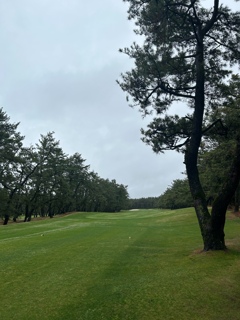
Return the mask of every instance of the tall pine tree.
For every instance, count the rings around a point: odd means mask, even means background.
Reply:
[[[135,65],[133,69],[123,74],[119,83],[122,89],[127,92],[131,105],[136,106],[146,115],[153,112],[157,115],[149,125],[147,130],[142,130],[143,141],[152,146],[153,150],[158,153],[167,150],[183,151],[187,175],[202,236],[205,250],[220,250],[225,249],[225,242],[224,227],[227,207],[237,187],[240,176],[240,135],[237,140],[234,160],[228,172],[228,177],[212,207],[212,212],[208,211],[206,196],[199,178],[198,165],[199,148],[204,138],[210,131],[221,123],[221,118],[209,124],[205,120],[205,116],[214,109],[218,108],[221,95],[220,87],[231,73],[231,67],[238,64],[240,60],[240,13],[232,11],[217,0],[208,1],[211,7],[203,7],[203,1],[195,0],[123,0],[129,3],[128,17],[135,21],[137,28],[135,32],[141,36],[142,46],[135,43],[129,48],[121,50],[131,58],[134,59]],[[168,111],[173,104],[179,101],[185,103],[188,108],[185,116],[171,115]]]

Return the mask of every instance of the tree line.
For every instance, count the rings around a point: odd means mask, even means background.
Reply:
[[[129,199],[128,202],[128,208],[131,209],[172,209],[170,210],[191,207],[193,207],[193,202],[189,188],[187,179],[178,179],[173,181],[161,195],[157,197],[152,197]]]
[[[129,210],[134,209],[150,209],[159,208],[159,197],[143,197],[141,198],[132,198],[128,200],[128,208]]]
[[[30,221],[32,217],[42,216],[47,216],[52,217],[57,214],[76,211],[93,211],[116,212],[126,207],[128,196],[127,186],[119,184],[115,180],[103,179],[96,173],[90,170],[90,166],[85,163],[86,160],[82,158],[81,154],[77,153],[70,155],[65,154],[60,146],[60,142],[54,138],[54,132],[50,132],[45,135],[41,135],[39,141],[33,146],[27,147],[23,146],[24,138],[18,131],[18,127],[19,123],[11,123],[9,117],[1,107],[0,115],[0,215],[4,221],[2,222],[6,225],[11,217],[15,222],[19,216],[24,216],[24,221]]]

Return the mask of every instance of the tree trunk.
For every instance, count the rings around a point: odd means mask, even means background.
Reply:
[[[225,181],[222,186],[221,190],[216,198],[213,203],[211,215],[211,228],[214,239],[218,242],[216,246],[222,246],[223,250],[225,247],[224,236],[224,229],[227,209],[229,204],[235,193],[238,187],[240,178],[240,136],[236,142],[236,146],[235,153],[232,163]]]
[[[25,211],[25,215],[24,222],[30,222],[32,217],[33,209],[29,210],[29,204],[26,204]]]
[[[204,51],[203,38],[204,36],[202,26],[198,24],[196,31],[197,42],[196,51],[196,86],[194,108],[194,113],[192,121],[192,131],[189,143],[186,149],[185,156],[185,160],[186,168],[190,189],[194,202],[195,209],[202,235],[204,246],[204,250],[223,250],[226,248],[224,230],[226,214],[227,208],[231,200],[238,185],[240,176],[240,136],[237,140],[237,143],[235,156],[227,178],[213,204],[211,214],[209,213],[207,205],[206,197],[199,178],[198,167],[197,168],[198,154],[202,136],[202,127],[205,101],[204,100],[205,93],[204,90],[205,75],[204,64]],[[211,23],[215,23],[213,19]]]
[[[45,216],[45,209],[42,205],[40,211],[40,216],[43,217]]]
[[[228,206],[239,184],[240,176],[240,136],[236,142],[235,154],[233,158],[233,161],[225,181],[218,195],[214,201],[212,207],[211,216],[207,208],[207,203],[205,200],[205,195],[203,191],[199,180],[197,167],[194,162],[194,157],[191,153],[190,145],[185,156],[186,165],[190,188],[194,201],[195,209],[200,227],[204,245],[204,251],[213,250],[226,250],[224,228],[225,226],[226,214]]]
[[[28,204],[26,204],[25,209],[25,215],[24,222],[27,222],[28,220],[29,212],[29,208]]]
[[[227,209],[230,202],[236,191],[239,184],[240,176],[240,136],[236,142],[235,154],[233,158],[233,161],[225,181],[218,195],[214,201],[212,207],[211,216],[208,210],[205,195],[200,182],[197,167],[194,160],[195,155],[190,148],[191,144],[188,148],[185,155],[185,159],[187,171],[191,193],[193,197],[195,209],[200,227],[204,245],[204,251],[213,250],[226,250],[224,229]]]
[[[211,216],[208,210],[207,204],[206,197],[199,178],[198,166],[198,154],[202,136],[202,126],[205,102],[204,101],[204,83],[205,79],[204,62],[204,50],[202,33],[201,26],[198,26],[197,34],[198,40],[196,50],[196,83],[195,102],[195,106],[193,118],[192,123],[192,131],[189,143],[187,146],[185,154],[185,160],[186,170],[188,178],[191,194],[193,198],[195,210],[200,228],[203,241],[204,245],[204,250],[208,250],[209,243],[214,241],[213,236],[211,229]]]
[[[234,199],[234,213],[240,212],[239,211],[239,190],[240,192],[239,184],[235,192]]]
[[[8,216],[10,215],[6,214],[4,216],[4,220],[3,225],[7,225],[10,217]]]
[[[213,206],[211,214],[210,233],[210,237],[205,241],[204,246],[204,250],[208,251],[209,250],[224,250],[226,249],[225,240],[225,235],[224,230],[226,215],[227,205],[221,204],[216,202]]]

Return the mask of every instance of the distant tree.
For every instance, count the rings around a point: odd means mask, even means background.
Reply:
[[[22,151],[23,142],[24,138],[17,130],[19,123],[11,123],[8,115],[7,115],[1,107],[0,112],[0,195],[1,203],[0,212],[4,219],[4,224],[7,224],[10,217],[14,215],[14,207],[13,200],[16,193],[19,190],[20,184],[25,182],[23,179],[19,185],[18,177],[21,176],[22,172],[19,173],[19,170],[23,162],[20,155]]]
[[[67,157],[65,164],[64,172],[63,174],[64,178],[58,191],[57,196],[58,213],[74,211],[85,211],[85,202],[86,190],[88,186],[89,166],[85,164],[85,161],[79,153],[76,153],[71,156]]]
[[[160,208],[173,209],[177,209],[191,207],[193,206],[193,199],[192,199],[189,187],[188,180],[186,179],[178,179],[173,181],[173,182],[162,195],[160,195],[158,204]]]
[[[221,123],[221,118],[211,123],[204,120],[206,116],[221,105],[221,86],[231,73],[231,66],[240,62],[240,52],[239,48],[240,38],[239,30],[240,24],[240,12],[233,12],[217,0],[211,0],[212,7],[204,8],[201,1],[195,0],[184,0],[180,1],[166,0],[123,0],[129,3],[129,19],[134,19],[137,27],[136,33],[140,35],[143,42],[142,46],[135,43],[122,51],[135,61],[135,65],[132,70],[122,75],[122,79],[119,83],[122,89],[132,97],[131,105],[138,106],[144,115],[154,112],[158,115],[149,125],[147,130],[141,130],[144,136],[143,141],[151,146],[156,153],[168,150],[183,151],[185,158],[186,170],[194,205],[202,236],[205,250],[222,250],[226,248],[224,231],[226,211],[229,203],[238,185],[240,174],[240,134],[236,134],[236,145],[234,158],[225,181],[213,204],[211,214],[208,209],[206,196],[199,177],[198,166],[199,149],[204,138],[216,127]],[[180,101],[187,103],[189,112],[183,117],[166,113],[172,103]]]
[[[141,198],[129,199],[128,206],[129,209],[148,209],[159,208],[159,198],[157,197],[148,197],[146,198]]]
[[[47,215],[51,217],[56,213],[57,202],[59,199],[57,195],[62,185],[65,178],[64,175],[65,170],[66,156],[61,147],[60,146],[60,142],[54,138],[54,132],[50,132],[45,135],[41,135],[41,137],[36,147],[39,159],[39,163],[41,163],[36,174],[36,183],[35,187],[38,192],[38,200],[39,209],[42,215]]]
[[[116,180],[109,181],[109,179],[105,179],[95,176],[95,180],[92,183],[92,190],[91,201],[92,211],[105,212],[118,212],[123,209],[126,208],[127,204],[128,196],[127,187],[121,184],[117,184]]]
[[[12,207],[14,204],[14,222],[19,214],[23,213],[27,206],[28,201],[27,200],[28,193],[31,188],[32,177],[33,177],[36,170],[39,164],[36,162],[34,148],[32,147],[22,147],[19,153],[19,159],[11,169],[11,173],[15,176],[15,182],[13,186],[9,195],[9,200],[13,201]]]
[[[113,208],[115,212],[120,212],[122,209],[126,209],[127,207],[127,202],[129,197],[127,189],[127,186],[125,186],[122,184],[118,184],[115,179],[114,179],[110,181],[110,183],[112,187],[112,196],[114,199]]]

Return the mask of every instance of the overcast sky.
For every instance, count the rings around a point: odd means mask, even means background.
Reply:
[[[183,156],[174,152],[157,155],[141,141],[140,127],[146,127],[149,119],[142,119],[141,114],[135,109],[128,107],[125,96],[116,82],[122,72],[129,70],[132,62],[123,54],[119,53],[117,49],[129,46],[136,38],[133,32],[133,24],[127,20],[127,4],[119,0],[95,0],[89,1],[74,0],[0,0],[0,104],[4,111],[10,116],[11,122],[20,122],[19,130],[25,137],[25,145],[36,144],[41,135],[54,130],[56,140],[60,140],[60,145],[65,153],[70,155],[76,152],[80,153],[92,170],[98,173],[101,178],[114,179],[127,186],[131,198],[158,196],[164,192],[174,179],[183,178],[182,172],[184,171]]]

